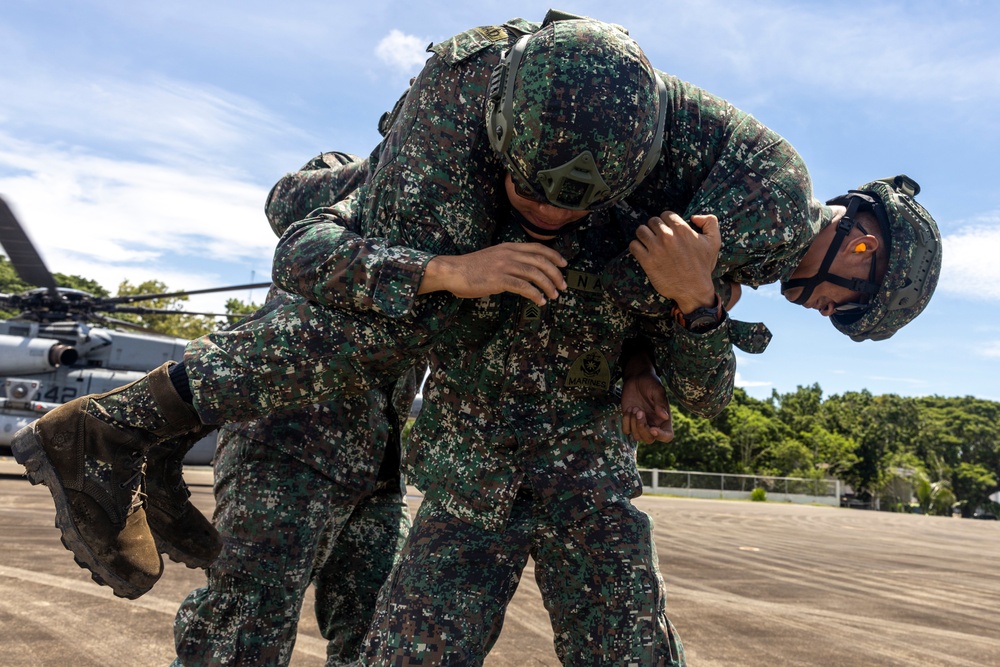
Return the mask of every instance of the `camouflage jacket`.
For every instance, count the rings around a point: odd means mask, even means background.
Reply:
[[[409,317],[419,326],[444,329],[462,301],[441,293],[416,297],[425,264],[436,254],[461,254],[493,244],[498,221],[506,220],[511,209],[502,185],[506,171],[485,137],[482,116],[483,101],[491,72],[506,47],[524,33],[539,26],[517,18],[501,26],[474,29],[432,47],[434,53],[395,111],[387,136],[373,154],[370,180],[349,198],[291,226],[280,241],[272,272],[277,285],[317,302],[345,309],[373,310],[391,317]],[[679,401],[700,414],[713,415],[725,406],[731,395],[734,362],[727,325],[721,326],[692,349],[685,334],[674,336],[671,322],[663,321],[649,326],[669,333],[666,346],[658,346],[659,364]],[[640,268],[633,291],[653,291]],[[669,318],[669,301],[666,307],[653,315],[662,320]],[[624,214],[630,224],[636,224],[635,216]],[[627,242],[619,246],[619,254],[626,253]]]
[[[442,501],[453,515],[492,531],[503,528],[519,487],[528,487],[553,522],[571,522],[605,505],[641,494],[633,442],[621,435],[620,398],[613,389],[620,374],[618,363],[624,342],[642,334],[654,341],[658,353],[667,348],[683,363],[675,364],[659,355],[675,391],[703,392],[731,386],[734,365],[713,346],[714,335],[675,330],[673,321],[644,318],[619,307],[601,286],[601,269],[633,239],[629,225],[621,225],[614,214],[592,214],[587,227],[558,238],[553,245],[566,260],[567,290],[541,308],[512,293],[464,302],[448,331],[441,336],[431,351],[431,374],[425,386],[423,407],[404,450],[408,478],[430,497]],[[508,219],[498,227],[497,242],[526,240],[518,222]],[[690,374],[677,373],[680,366]]]
[[[504,168],[486,140],[481,110],[490,72],[509,43],[534,25],[516,21],[497,27],[475,29],[431,48],[434,53],[400,105],[388,136],[374,154],[370,180],[348,199],[289,227],[275,257],[274,278],[282,287],[335,307],[373,310],[446,332],[435,350],[432,380],[407,456],[414,481],[431,494],[440,494],[456,514],[488,527],[500,527],[519,484],[527,482],[552,513],[569,517],[639,491],[632,450],[618,429],[618,401],[602,378],[613,379],[622,341],[642,330],[654,337],[659,364],[678,400],[702,414],[715,414],[731,395],[734,367],[728,325],[698,337],[674,326],[669,318],[670,302],[656,294],[626,249],[636,224],[663,210],[719,213],[725,237],[717,273],[751,284],[765,283],[794,268],[823,221],[823,209],[811,199],[808,178],[797,154],[782,139],[726,103],[672,77],[664,76],[672,97],[663,157],[650,179],[610,214],[591,214],[588,226],[560,242],[575,245],[569,269],[590,289],[571,289],[532,319],[522,301],[510,295],[464,303],[443,293],[416,297],[423,268],[434,254],[462,254],[520,234],[509,226],[510,208],[502,189]],[[442,313],[449,315],[448,327],[435,323]]]
[[[650,318],[619,308],[602,287],[600,273],[607,262],[620,254],[634,236],[634,220],[613,210],[593,215],[577,232],[559,238],[554,246],[569,263],[565,270],[569,289],[542,309],[512,293],[462,302],[432,349],[432,374],[425,390],[423,408],[406,447],[409,479],[431,497],[440,496],[455,515],[489,529],[501,529],[520,484],[528,484],[554,518],[571,520],[605,503],[637,495],[642,489],[634,466],[635,448],[620,432],[620,400],[613,388],[620,374],[618,362],[625,341],[641,335],[656,343],[653,348],[668,385],[688,402],[711,410],[729,397],[735,367],[724,331],[696,335],[676,326],[670,318]],[[349,265],[365,255],[364,265],[377,274],[378,241],[343,232],[339,238],[351,241],[327,260],[329,265],[339,256]],[[496,242],[528,240],[509,210],[495,237]],[[335,286],[349,286],[354,273],[344,270]]]
[[[359,497],[372,491],[378,479],[398,479],[400,464],[400,434],[423,374],[412,369],[394,384],[388,381],[381,389],[358,394],[343,394],[335,400],[224,427],[286,454],[325,475],[343,488],[355,490]],[[269,222],[279,236],[289,222],[305,217],[312,210],[341,200],[363,183],[367,175],[367,162],[355,156],[339,153],[325,153],[311,160],[298,171],[287,175],[274,186],[267,199],[266,210]],[[264,307],[241,322],[253,321],[284,305],[303,298],[274,288],[267,294]]]
[[[714,214],[719,218],[722,244],[714,276],[752,287],[787,279],[798,265],[814,237],[832,220],[832,211],[812,196],[811,180],[802,158],[785,139],[730,103],[663,72],[658,72],[667,86],[669,103],[662,156],[656,168],[628,198],[626,203],[639,222],[668,209],[687,219],[696,214]],[[635,259],[627,253],[605,270],[604,283],[620,302],[643,312],[660,313],[672,305],[652,288]]]

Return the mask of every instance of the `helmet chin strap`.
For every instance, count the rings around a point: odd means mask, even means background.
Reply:
[[[804,305],[811,296],[815,288],[825,281],[867,295],[871,295],[878,291],[878,286],[874,281],[874,262],[869,280],[857,278],[847,278],[830,273],[829,270],[844,240],[855,225],[854,216],[863,204],[870,204],[865,196],[858,193],[851,193],[847,211],[838,223],[836,233],[828,248],[816,274],[807,278],[797,278],[782,282],[781,289],[782,295],[792,289],[802,287],[802,293],[792,302],[798,305]]]

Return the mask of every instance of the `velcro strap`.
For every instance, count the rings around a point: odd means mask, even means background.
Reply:
[[[751,354],[759,354],[765,351],[772,338],[772,334],[763,322],[752,323],[741,321],[730,318],[729,323],[729,335],[731,343],[742,351]]]

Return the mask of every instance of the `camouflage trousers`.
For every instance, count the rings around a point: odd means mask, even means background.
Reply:
[[[481,665],[500,633],[507,604],[511,600],[529,555],[535,560],[535,577],[553,626],[555,651],[563,665],[678,666],[685,665],[682,644],[666,615],[664,588],[652,539],[651,519],[627,501],[606,507],[568,526],[550,523],[528,494],[520,493],[505,531],[489,532],[453,517],[441,503],[426,499],[418,510],[410,536],[389,581],[380,593],[376,613],[364,649],[364,663],[372,667],[412,665]]]
[[[309,584],[315,584],[315,610],[321,633],[328,641],[328,665],[345,665],[357,660],[359,648],[367,630],[378,593],[409,530],[410,519],[400,483],[380,483],[375,491],[359,498],[356,493],[347,492],[311,468],[259,442],[226,430],[221,432],[215,469],[216,525],[225,542],[221,555],[208,571],[207,585],[190,593],[177,612],[174,629],[177,657],[174,666],[287,665],[292,653],[301,606]]]
[[[361,392],[393,384],[413,366],[424,367],[426,354],[435,337],[446,326],[450,313],[443,309],[421,318],[427,324],[420,326],[407,319],[393,319],[372,311],[348,312],[322,306],[290,295],[289,302],[231,329],[212,333],[188,343],[184,358],[195,407],[203,423],[220,425],[251,420],[289,409],[314,404],[348,392]]]

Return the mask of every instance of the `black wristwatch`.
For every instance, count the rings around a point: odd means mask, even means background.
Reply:
[[[674,319],[680,326],[693,333],[705,333],[715,328],[726,317],[720,296],[716,293],[714,306],[708,307],[700,307],[687,314],[681,312],[679,308],[675,305],[672,312]]]

